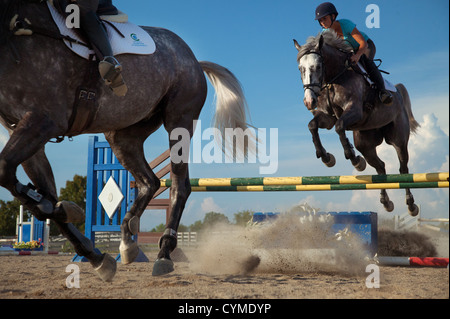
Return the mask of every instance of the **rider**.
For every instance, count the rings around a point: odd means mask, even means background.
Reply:
[[[116,96],[125,96],[127,91],[127,87],[121,74],[122,66],[113,55],[113,51],[107,35],[106,31],[97,15],[97,11],[99,8],[99,2],[102,7],[111,7],[117,14],[117,9],[112,4],[112,0],[69,0],[79,5],[80,11],[80,26],[88,38],[91,45],[95,47],[95,51],[100,61],[99,64],[99,72],[106,85],[110,87]]]
[[[379,97],[382,103],[388,105],[392,103],[392,95],[385,87],[384,80],[378,68],[373,61],[376,51],[375,43],[364,33],[359,31],[356,26],[352,21],[345,19],[336,20],[339,13],[334,5],[328,1],[319,5],[316,10],[315,20],[318,20],[324,31],[328,29],[331,29],[335,31],[337,35],[347,41],[353,48],[355,53],[351,58],[351,62],[355,64],[361,60],[366,69],[371,80],[374,81],[379,91]]]

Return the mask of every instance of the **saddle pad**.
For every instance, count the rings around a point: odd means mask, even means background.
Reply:
[[[130,22],[122,23],[109,21],[105,24],[114,55],[127,54],[149,55],[156,51],[156,46],[154,41],[150,35],[138,26]],[[48,0],[47,2],[50,12],[62,35],[68,36],[81,42],[83,42],[74,30],[66,26],[66,19],[53,6]],[[80,56],[86,59],[91,55],[95,52],[83,45],[64,40],[67,47]],[[109,23],[113,24],[125,37],[124,39]]]
[[[386,90],[390,91],[394,93],[398,92],[397,91],[397,88],[390,82],[384,78],[383,77],[384,81]],[[358,66],[360,67],[363,72],[367,73],[365,69],[361,63],[359,62],[358,61]],[[366,76],[364,77],[371,86],[374,83],[369,79],[370,78]]]

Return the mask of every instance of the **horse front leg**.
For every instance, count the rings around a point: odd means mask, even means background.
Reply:
[[[12,134],[10,139],[0,155],[0,184],[7,189],[39,220],[52,219],[64,235],[73,245],[78,254],[87,258],[100,276],[105,281],[111,281],[115,274],[116,268],[116,262],[111,256],[96,253],[90,240],[82,235],[70,222],[84,221],[84,213],[79,207],[75,207],[69,203],[57,203],[56,188],[52,170],[44,151],[44,146],[48,139],[59,134],[52,121],[47,116],[27,113]],[[16,179],[16,171],[19,164],[21,164],[34,185],[25,186]]]
[[[328,167],[333,167],[336,163],[335,157],[331,154],[327,152],[323,146],[318,132],[319,128],[324,129],[330,130],[334,126],[336,122],[336,118],[325,113],[319,111],[315,111],[313,121],[312,119],[308,125],[308,127],[311,133],[313,142],[316,150],[316,156],[321,159],[324,164]]]
[[[346,159],[350,160],[353,166],[359,171],[364,171],[366,167],[366,162],[364,158],[360,156],[356,156],[353,145],[350,142],[346,135],[346,131],[353,125],[362,119],[362,106],[358,107],[359,104],[351,104],[351,106],[345,108],[345,111],[340,118],[336,121],[335,128],[338,135],[341,143],[344,149],[344,154]]]

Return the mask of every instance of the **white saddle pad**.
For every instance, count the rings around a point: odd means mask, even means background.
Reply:
[[[386,90],[393,92],[397,92],[397,88],[390,82],[384,78],[385,86]],[[362,71],[367,73],[365,69],[361,63],[359,62],[358,61],[358,65],[361,69]],[[372,85],[373,83],[367,76],[365,77],[369,84]]]
[[[148,33],[138,26],[129,22],[121,23],[108,21],[105,25],[107,29],[108,36],[113,50],[113,55],[128,54],[148,55],[156,52],[156,46],[154,41]],[[65,18],[54,8],[48,0],[47,2],[50,12],[62,35],[68,36],[81,42],[83,42],[72,28],[67,28]],[[91,50],[83,45],[64,40],[65,44],[74,52],[83,58],[88,59],[90,55],[95,53]],[[124,39],[109,23],[113,24],[125,37]]]

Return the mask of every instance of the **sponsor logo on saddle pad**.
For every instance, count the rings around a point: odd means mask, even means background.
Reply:
[[[144,30],[138,26],[130,22],[119,23],[119,22],[108,21],[105,25],[114,55],[127,54],[147,55],[155,53],[156,47],[155,43],[151,36]],[[80,38],[75,30],[66,26],[66,20],[48,1],[47,3],[52,16],[62,35],[68,36],[83,43],[84,41]],[[74,52],[87,60],[91,54],[95,53],[84,45],[71,42],[67,40],[64,40],[65,44]],[[121,33],[117,32],[118,29]]]

